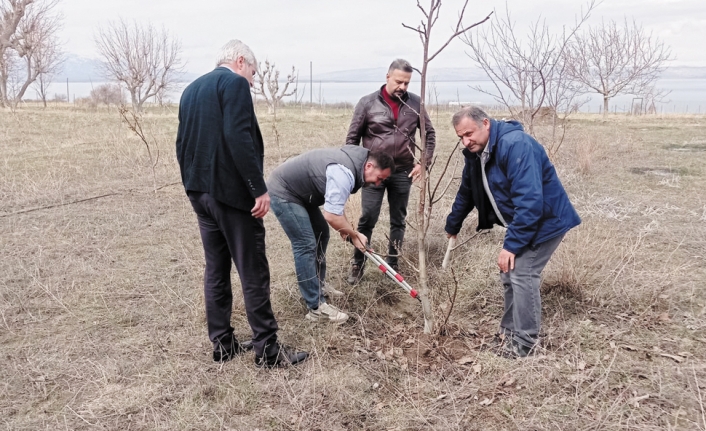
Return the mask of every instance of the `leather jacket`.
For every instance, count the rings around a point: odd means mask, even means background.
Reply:
[[[385,91],[383,86],[379,90],[361,98],[356,106],[346,139],[346,145],[360,145],[361,139],[363,147],[373,151],[384,151],[393,157],[397,172],[410,172],[416,162],[414,156],[416,152],[415,136],[420,125],[419,119],[420,101],[419,96],[406,92],[402,98],[396,123],[391,108],[382,96],[381,91]],[[427,114],[425,121],[426,143],[426,156],[427,168],[431,162],[435,146],[435,131]]]

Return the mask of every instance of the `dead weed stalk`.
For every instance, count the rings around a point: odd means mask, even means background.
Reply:
[[[156,170],[155,169],[159,160],[160,153],[155,139],[153,137],[153,144],[151,144],[145,135],[142,124],[142,115],[138,116],[135,112],[131,110],[124,105],[120,105],[118,110],[123,120],[127,126],[141,141],[147,150],[152,174],[154,192],[157,193],[158,188],[157,187]],[[155,156],[152,155],[152,146],[155,150]]]

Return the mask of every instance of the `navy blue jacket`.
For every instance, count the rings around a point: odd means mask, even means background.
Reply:
[[[182,180],[186,191],[206,192],[218,201],[244,211],[250,211],[255,203],[255,199],[268,191],[263,174],[264,145],[254,110],[248,80],[224,67],[219,67],[193,81],[183,92],[179,108],[179,124],[176,141],[176,153],[180,168]]]
[[[502,121],[490,120],[490,134],[487,146],[489,157],[485,169],[491,194],[507,226],[503,249],[518,255],[525,247],[539,244],[562,234],[580,224],[581,220],[570,202],[553,165],[549,160],[543,147],[534,139],[524,132],[520,123],[513,121]],[[495,224],[501,224],[495,214],[482,183],[480,155],[464,149],[465,164],[460,187],[447,220],[445,229],[447,233],[455,235],[460,231],[463,221],[475,206],[479,211],[479,223],[477,230],[490,228]]]

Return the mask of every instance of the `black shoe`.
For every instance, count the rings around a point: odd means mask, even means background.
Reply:
[[[239,354],[244,353],[252,349],[253,347],[251,340],[246,341],[241,343],[234,337],[231,335],[218,340],[213,352],[213,360],[216,362],[226,362],[230,360],[235,356]]]
[[[298,352],[292,348],[278,342],[266,346],[263,355],[255,357],[255,363],[257,367],[273,368],[297,364],[307,359],[309,355],[307,352]]]
[[[399,265],[397,264],[389,264],[390,267],[397,273],[399,273]]]
[[[364,265],[353,264],[349,275],[347,279],[347,282],[352,285],[357,285],[362,278],[364,273]]]
[[[519,343],[514,340],[509,341],[511,342],[505,344],[501,350],[497,353],[498,356],[510,359],[524,358],[528,356],[533,355],[535,351],[534,347],[528,347],[523,345]]]

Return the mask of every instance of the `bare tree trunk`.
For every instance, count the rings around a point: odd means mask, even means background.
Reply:
[[[604,95],[603,102],[604,100],[603,112],[603,116],[606,117],[609,109],[609,99],[608,97]]]
[[[421,11],[425,18],[417,28],[402,24],[406,28],[410,29],[418,33],[423,46],[423,62],[421,74],[421,86],[419,119],[420,127],[420,163],[422,167],[420,177],[420,190],[417,211],[418,224],[417,229],[419,263],[418,261],[419,279],[419,292],[425,320],[424,334],[432,334],[434,325],[433,310],[431,303],[426,262],[426,236],[431,214],[427,213],[427,190],[429,186],[428,182],[426,144],[426,130],[425,123],[427,116],[425,104],[427,68],[429,62],[433,60],[451,41],[470,29],[490,19],[490,13],[484,20],[467,27],[462,25],[463,16],[469,0],[465,1],[453,33],[443,45],[433,54],[429,55],[429,42],[432,29],[438,18],[441,0],[430,0],[429,10],[425,10],[418,1],[417,6]]]
[[[421,151],[420,163],[422,167],[420,179],[420,186],[419,199],[417,211],[418,227],[417,233],[418,241],[418,250],[419,260],[418,264],[421,301],[425,320],[424,329],[424,334],[432,334],[434,325],[433,312],[429,292],[428,281],[428,277],[426,265],[426,238],[427,226],[429,222],[426,216],[426,193],[428,184],[427,177],[426,133],[425,120],[427,114],[425,105],[426,85],[426,75],[428,63],[428,43],[424,43],[424,62],[422,68],[422,73],[420,99],[420,153]]]

